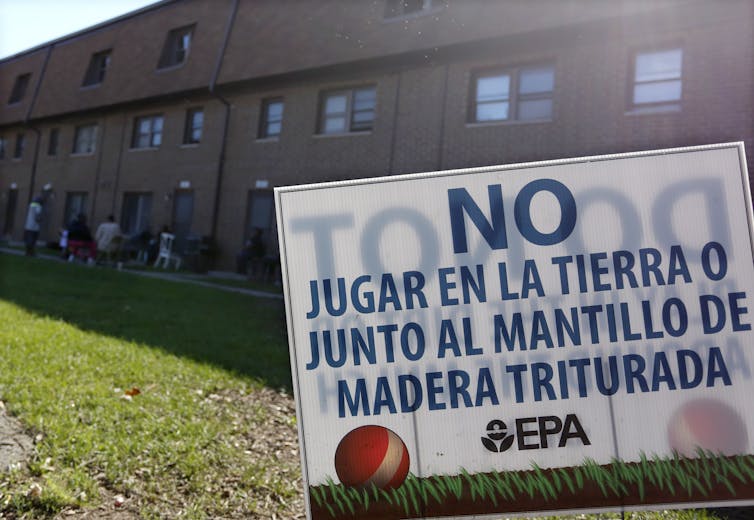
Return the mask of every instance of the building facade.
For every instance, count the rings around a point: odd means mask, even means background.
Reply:
[[[0,235],[20,240],[27,203],[38,193],[47,196],[44,240],[52,240],[77,212],[84,212],[95,225],[113,213],[129,236],[170,226],[182,239],[201,237],[217,246],[216,268],[233,269],[235,254],[255,228],[263,228],[268,254],[276,254],[272,189],[276,186],[744,140],[751,165],[754,128],[754,4],[751,0],[614,0],[487,1],[483,0],[165,0],[141,10],[0,61]]]

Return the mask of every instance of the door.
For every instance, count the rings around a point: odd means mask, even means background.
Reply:
[[[67,192],[66,197],[65,209],[63,218],[62,227],[67,228],[76,217],[81,213],[86,215],[87,197],[87,192]]]
[[[17,206],[18,193],[18,189],[9,189],[7,193],[7,200],[6,204],[3,228],[3,236],[11,235],[13,231]]]
[[[177,252],[182,253],[186,251],[186,246],[187,238],[191,232],[193,214],[194,196],[193,191],[183,190],[175,191],[173,210],[173,219],[172,228],[175,235],[174,250]]]
[[[152,193],[124,193],[121,223],[121,228],[124,234],[128,236],[138,235],[144,231],[151,232],[151,213]]]
[[[247,219],[245,233],[243,240],[244,244],[253,235],[256,228],[261,229],[266,254],[275,254],[278,252],[269,250],[271,233],[274,220],[274,200],[272,191],[253,190],[249,192],[247,211]]]

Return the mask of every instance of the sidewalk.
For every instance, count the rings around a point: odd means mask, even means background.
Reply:
[[[189,273],[166,270],[162,271],[154,270],[143,270],[143,264],[140,269],[129,268],[129,264],[125,263],[120,271],[125,273],[183,283],[187,283],[255,297],[282,300],[284,295],[270,292],[214,283],[213,280],[234,280],[242,282],[246,280],[245,276],[230,272],[218,271],[211,271],[206,274]],[[10,247],[0,246],[0,252],[19,256],[25,255],[23,250]],[[36,258],[61,262],[65,262],[60,256],[41,253],[37,253]],[[104,268],[101,266],[91,266],[95,268]]]

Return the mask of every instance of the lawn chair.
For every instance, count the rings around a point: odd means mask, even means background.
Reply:
[[[157,268],[162,261],[163,268],[168,268],[172,260],[175,264],[175,269],[177,270],[181,267],[182,260],[181,256],[173,252],[173,246],[175,239],[175,235],[168,233],[161,233],[160,238],[159,251],[158,256],[153,266]]]

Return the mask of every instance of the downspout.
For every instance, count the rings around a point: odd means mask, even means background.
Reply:
[[[41,86],[42,81],[54,46],[54,44],[48,47],[39,77],[36,83],[34,93],[25,117],[23,121],[23,125],[31,130],[35,135],[35,146],[33,156],[30,178],[29,191],[27,205],[33,201],[37,168],[40,149],[41,133],[37,127],[29,124],[31,117]]]
[[[397,77],[395,99],[393,110],[393,129],[390,149],[389,168],[388,175],[395,175],[395,152],[397,140],[397,135],[400,129],[399,124],[399,112],[401,89],[403,70],[399,70],[397,73]]]
[[[100,144],[95,173],[94,183],[92,193],[92,201],[91,208],[89,212],[89,222],[94,223],[96,215],[96,211],[97,197],[99,189],[99,183],[102,164],[105,140],[106,135],[107,123],[106,125],[107,118],[105,115],[103,118],[102,130],[102,134],[99,140]]]
[[[443,89],[442,96],[442,107],[439,132],[439,144],[437,156],[437,170],[440,171],[443,169],[444,161],[443,161],[445,149],[445,127],[446,123],[445,121],[446,117],[445,116],[447,108],[448,96],[449,70],[449,64],[445,64],[445,73],[442,88]]]
[[[239,0],[233,0],[233,2],[226,26],[222,44],[218,54],[215,69],[212,76],[209,87],[209,93],[224,105],[224,118],[218,162],[213,206],[210,237],[216,242],[222,186],[226,156],[227,142],[228,138],[231,106],[230,102],[216,91],[217,82],[228,43],[238,9],[239,4]]]
[[[121,129],[121,133],[119,141],[119,148],[113,185],[111,208],[110,214],[116,215],[115,214],[117,194],[119,187],[119,183],[122,163],[123,151],[128,145],[126,134],[127,116],[125,110],[123,113],[123,119]]]

